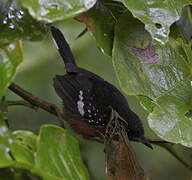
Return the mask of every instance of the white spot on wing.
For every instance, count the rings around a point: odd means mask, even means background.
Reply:
[[[54,38],[53,40],[54,44],[57,49],[59,49],[59,48]]]
[[[80,90],[79,93],[80,93],[79,96],[79,101],[77,101],[77,107],[79,112],[83,117],[85,113],[83,106],[84,108],[83,95],[83,91]]]

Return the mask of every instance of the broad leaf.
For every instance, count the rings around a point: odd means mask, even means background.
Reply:
[[[190,84],[191,78],[191,61],[192,57],[189,46],[183,43],[179,40],[170,39],[164,48],[156,47],[152,44],[150,34],[144,29],[144,25],[139,21],[134,18],[128,12],[122,15],[116,27],[114,44],[113,55],[113,64],[120,83],[120,85],[124,92],[129,95],[141,95],[146,97],[140,97],[140,99],[150,113],[149,118],[149,125],[159,136],[166,140],[192,147],[192,134],[188,132],[192,127],[192,119],[185,116],[186,113],[192,109],[192,89]],[[185,130],[187,126],[189,130]]]
[[[192,109],[192,88],[190,87],[190,83],[187,79],[186,81],[183,81],[177,85],[177,87],[172,89],[172,90],[158,98],[156,101],[157,106],[154,108],[152,113],[150,113],[148,118],[150,127],[161,137],[166,140],[172,142],[179,143],[185,146],[192,147],[192,119],[191,117],[187,117],[186,114],[187,113]]]
[[[37,145],[37,147],[38,147],[36,155],[36,168],[40,170],[46,174],[46,176],[49,175],[54,176],[60,179],[74,180],[85,180],[89,179],[88,177],[88,173],[82,161],[77,140],[67,131],[55,126],[44,126],[41,128],[39,141]]]
[[[40,131],[39,137],[31,132],[27,131],[16,131],[12,133],[8,130],[3,121],[0,121],[0,168],[5,167],[12,167],[21,168],[29,171],[46,180],[75,180],[73,179],[82,180],[88,180],[89,176],[87,170],[84,165],[82,161],[78,143],[74,137],[69,134],[69,132],[58,127],[50,125],[43,126]]]
[[[93,7],[96,2],[96,0],[65,0],[67,1],[60,0],[54,1],[56,0],[47,0],[43,1],[35,0],[20,0],[21,5],[26,8],[27,8],[30,14],[35,18],[40,21],[42,21],[50,23],[55,21],[60,20],[71,18],[76,16],[79,14],[88,10],[92,7]]]
[[[10,44],[1,48],[0,46],[0,100],[4,94],[6,90],[6,89],[10,83],[14,76],[16,72],[16,70],[18,66],[21,62],[22,60],[21,43],[22,42],[18,41],[17,42]]]
[[[192,4],[192,0],[168,0],[164,1],[160,0],[122,0],[122,1],[128,9],[132,12],[134,16],[140,20],[145,24],[145,28],[151,35],[154,40],[160,44],[165,44],[168,40],[168,36],[170,31],[169,29],[171,25],[179,19],[181,15],[182,7],[183,7],[188,4]]]

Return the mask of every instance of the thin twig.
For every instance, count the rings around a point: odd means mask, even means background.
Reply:
[[[187,168],[191,170],[192,170],[192,165],[187,162],[180,157],[173,148],[174,143],[166,142],[168,141],[154,140],[150,140],[150,144],[151,143],[155,145],[159,146],[166,150],[181,163]]]
[[[165,144],[169,143],[167,144],[173,144],[171,145],[175,144],[164,140],[154,139],[152,139],[146,138],[150,143],[155,144]]]
[[[32,104],[25,101],[21,101],[23,100],[19,101],[6,101],[6,105],[9,106],[23,106],[34,109],[35,110],[39,109],[38,108],[38,107]]]
[[[61,111],[57,106],[46,101],[41,99],[36,96],[35,96],[22,88],[16,84],[14,83],[12,83],[9,87],[9,89],[19,96],[23,98],[25,100],[33,105],[38,107],[58,117],[58,118],[61,122],[63,127],[63,120],[65,119],[64,115]]]

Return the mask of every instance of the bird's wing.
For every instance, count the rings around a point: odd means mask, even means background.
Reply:
[[[79,100],[80,91],[85,89],[84,88],[83,84],[79,79],[75,78],[78,76],[69,74],[71,75],[65,74],[67,75],[61,76],[57,75],[54,79],[54,84],[53,84],[57,94],[62,99],[64,104],[67,108],[73,112],[75,112],[77,108],[77,103]],[[89,84],[86,85],[89,86]]]
[[[76,114],[81,115],[83,118],[88,119],[92,122],[89,123],[94,123],[94,122],[99,125],[104,123],[106,117],[104,116],[109,115],[105,112],[108,111],[108,104],[106,103],[111,102],[105,99],[111,94],[107,89],[103,87],[103,83],[97,80],[93,81],[93,80],[85,76],[82,76],[74,74],[67,74],[63,76],[56,76],[54,79],[54,87],[59,97],[63,100],[64,104],[64,106],[72,112]]]

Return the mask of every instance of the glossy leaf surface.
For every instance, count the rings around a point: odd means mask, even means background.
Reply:
[[[128,9],[132,12],[134,16],[140,20],[145,24],[145,28],[151,35],[154,40],[158,43],[162,45],[163,45],[168,41],[168,37],[170,30],[169,31],[170,26],[180,18],[182,10],[183,7],[188,4],[192,4],[191,0],[168,0],[164,1],[160,0],[136,0],[138,1],[132,0],[122,0],[122,1]]]
[[[92,7],[93,7],[96,2],[96,0],[65,0],[67,1],[60,0],[54,1],[56,0],[44,0],[46,1],[40,0],[27,0],[29,1],[24,0],[20,0],[20,4],[21,3],[23,7],[27,8],[30,14],[36,19],[40,21],[48,22],[49,23],[60,20],[71,18],[76,16],[79,14],[88,10]]]
[[[192,135],[188,132],[192,129],[191,118],[186,117],[185,115],[192,107],[192,90],[190,82],[191,80],[191,57],[190,47],[179,40],[170,39],[169,43],[163,48],[153,45],[149,33],[144,29],[144,25],[133,17],[130,13],[125,13],[120,19],[116,27],[113,54],[113,62],[121,87],[126,94],[131,95],[139,95],[146,96],[146,98],[141,98],[142,102],[145,106],[151,112],[148,118],[150,127],[161,137],[166,140],[177,143],[180,143],[187,146],[192,146]]]

